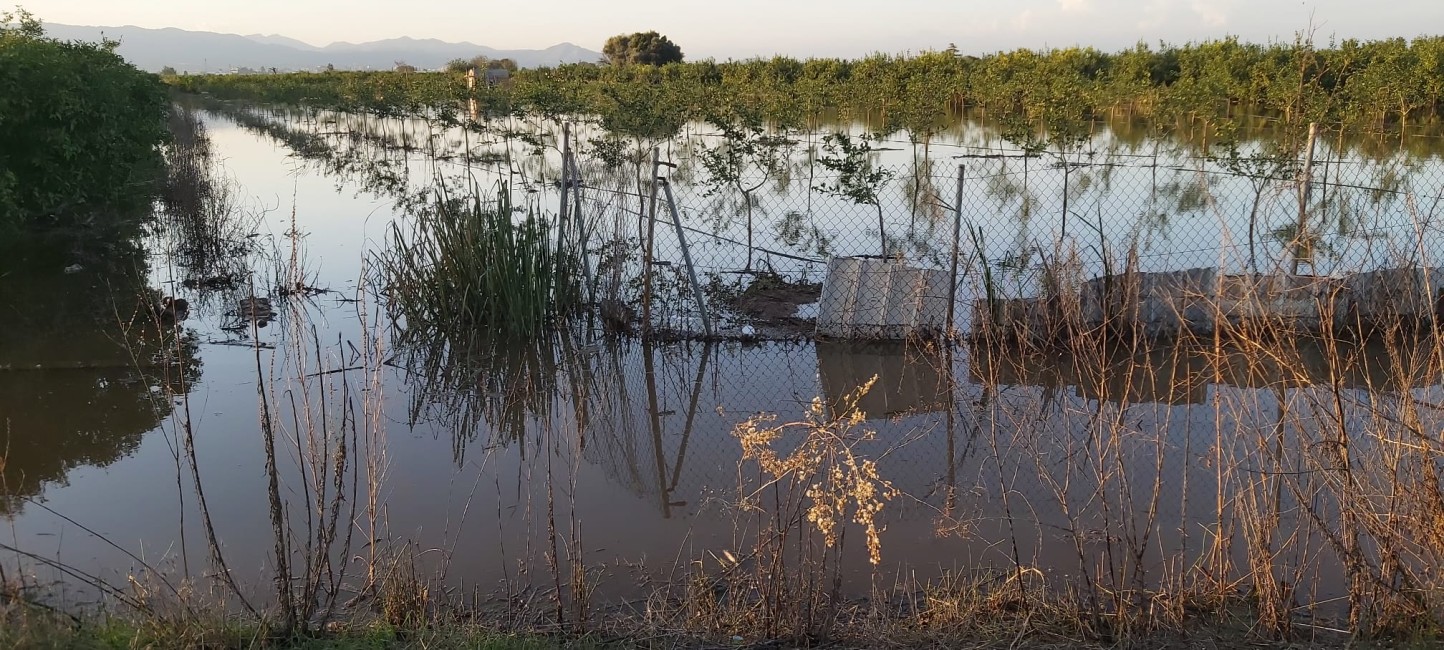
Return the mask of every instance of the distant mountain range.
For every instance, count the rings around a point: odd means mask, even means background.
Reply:
[[[130,26],[110,27],[76,26],[46,23],[47,35],[64,40],[96,41],[104,37],[120,41],[118,52],[138,67],[156,72],[168,66],[182,72],[227,72],[243,68],[258,70],[317,70],[332,65],[339,69],[391,69],[400,61],[424,70],[443,67],[448,61],[459,58],[469,59],[481,55],[496,59],[511,58],[521,67],[536,67],[570,63],[599,61],[601,54],[569,43],[563,43],[539,50],[501,50],[471,43],[451,43],[433,39],[398,38],[357,44],[341,42],[319,47],[279,35],[241,35],[182,30],[174,28],[154,29]]]

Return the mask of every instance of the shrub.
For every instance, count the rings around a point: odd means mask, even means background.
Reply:
[[[166,141],[167,92],[158,77],[133,67],[114,52],[116,43],[64,42],[46,37],[40,23],[24,11],[0,13],[0,229],[38,223],[46,219],[89,216],[101,210],[115,215],[147,207],[164,164],[159,146]]]

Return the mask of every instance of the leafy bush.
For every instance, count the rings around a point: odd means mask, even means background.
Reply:
[[[114,53],[116,43],[64,42],[46,37],[40,23],[24,11],[0,13],[0,230],[38,223],[49,218],[88,217],[101,210],[114,214],[148,206],[163,164],[160,146],[166,139],[167,91],[157,76],[139,70]]]
[[[655,31],[618,35],[611,38],[604,44],[603,53],[607,61],[614,65],[664,65],[670,63],[679,63],[683,61],[683,53],[680,47],[664,36]]]

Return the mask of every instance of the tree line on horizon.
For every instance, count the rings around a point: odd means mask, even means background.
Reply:
[[[1440,120],[1444,90],[1444,36],[1341,41],[1321,48],[1306,39],[1264,46],[1231,38],[1181,45],[1137,46],[1112,53],[1084,47],[1043,50],[1021,49],[982,56],[960,55],[954,50],[905,56],[879,54],[859,59],[773,57],[768,59],[650,63],[631,54],[638,42],[629,37],[613,39],[609,64],[571,64],[518,71],[507,86],[467,91],[454,74],[412,75],[403,81],[385,73],[302,73],[264,77],[205,76],[172,80],[183,89],[224,97],[382,112],[442,107],[472,97],[494,112],[534,111],[550,115],[599,115],[624,131],[665,131],[693,119],[708,119],[720,111],[754,116],[784,127],[803,127],[826,111],[860,111],[881,119],[881,130],[906,130],[926,138],[963,109],[981,111],[1021,128],[1056,134],[1083,129],[1098,116],[1119,114],[1158,121],[1220,124],[1246,116],[1268,115],[1284,124],[1305,125],[1311,121],[1386,129]]]

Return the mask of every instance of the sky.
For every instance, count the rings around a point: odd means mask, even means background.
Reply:
[[[617,33],[657,30],[681,46],[688,59],[742,59],[770,55],[854,57],[876,52],[899,53],[942,49],[954,42],[964,53],[977,54],[1010,49],[1086,45],[1114,51],[1141,41],[1178,43],[1233,35],[1252,42],[1291,41],[1299,32],[1312,32],[1321,45],[1332,37],[1370,39],[1444,32],[1444,0],[908,0],[667,0],[538,0],[506,3],[478,0],[19,0],[22,6],[46,22],[79,25],[165,27],[244,34],[279,34],[322,46],[337,41],[360,42],[405,36],[471,42],[497,48],[542,48],[565,41],[599,51],[606,38]]]

